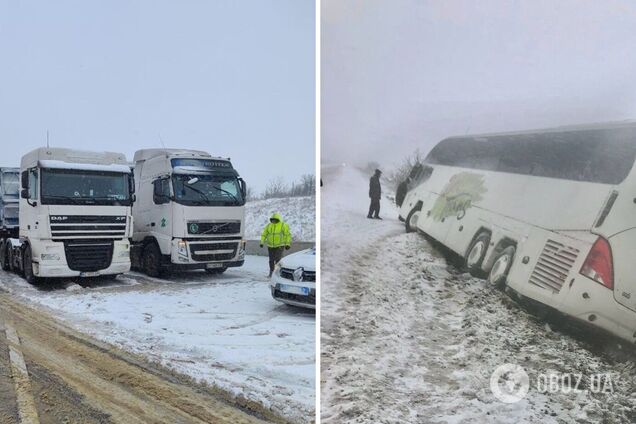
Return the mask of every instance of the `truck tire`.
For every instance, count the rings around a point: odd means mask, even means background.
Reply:
[[[227,269],[227,267],[224,267],[220,268],[212,268],[210,269],[206,268],[205,270],[208,274],[217,275],[223,274]]]
[[[27,282],[34,285],[38,283],[40,279],[36,277],[33,271],[32,253],[31,249],[28,244],[24,249],[23,255],[23,259],[22,268],[24,277]]]
[[[2,241],[0,245],[0,263],[2,270],[7,271],[11,270],[10,269],[10,259],[6,241]]]
[[[161,253],[156,243],[148,243],[145,247],[143,252],[142,259],[143,269],[145,273],[149,276],[154,277],[159,277],[162,275],[161,258]]]

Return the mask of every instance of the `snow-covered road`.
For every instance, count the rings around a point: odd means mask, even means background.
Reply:
[[[599,347],[578,337],[552,330],[546,322],[529,314],[503,293],[453,267],[419,234],[404,234],[403,224],[397,221],[397,212],[383,199],[383,221],[366,220],[368,177],[349,167],[323,167],[321,239],[322,245],[322,380],[321,412],[324,423],[358,422],[431,422],[454,423],[490,422],[548,422],[563,423],[636,422],[636,371],[632,360],[596,353]],[[495,368],[506,363],[519,364],[530,376],[530,391],[520,402],[508,404],[497,400],[491,392],[489,381]],[[603,373],[612,375],[613,393],[570,392],[542,393],[536,383],[545,375],[582,375],[581,389],[590,387],[590,376]]]
[[[267,257],[248,256],[244,267],[229,270],[221,276],[209,275],[203,272],[187,272],[161,279],[153,279],[134,272],[120,276],[113,282],[98,281],[86,286],[61,282],[49,287],[33,287],[18,276],[0,271],[0,288],[12,294],[16,299],[38,305],[78,330],[154,361],[209,385],[216,386],[248,401],[256,401],[292,422],[312,422],[315,411],[315,315],[313,311],[286,306],[271,299],[267,276]]]

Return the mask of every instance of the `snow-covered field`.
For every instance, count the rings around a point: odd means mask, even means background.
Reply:
[[[310,242],[315,241],[315,223],[316,219],[315,200],[315,196],[308,196],[304,197],[298,197],[250,201],[246,205],[246,223],[245,238],[248,240],[259,240],[264,227],[269,221],[269,217],[275,212],[279,212],[284,220],[289,224],[293,239],[296,241],[301,241]]]
[[[446,260],[419,234],[405,234],[403,224],[397,221],[397,211],[384,199],[382,203],[383,222],[366,219],[369,177],[350,167],[323,167],[325,185],[322,190],[321,230],[322,345],[321,406],[322,423],[369,423],[436,422],[443,423],[508,422],[557,423],[636,422],[636,368],[631,356],[603,353],[603,347],[570,331],[561,332],[527,312],[505,294],[447,264]],[[519,364],[530,377],[530,390],[523,400],[509,404],[496,400],[488,383],[495,368],[506,363]],[[540,393],[536,384],[540,376],[569,374],[584,376],[580,388],[590,389],[590,376],[608,372],[612,377],[613,393],[571,392]]]
[[[36,289],[16,275],[0,272],[0,288],[23,300],[43,307],[78,330],[133,352],[138,353],[195,379],[225,389],[237,396],[261,403],[275,412],[295,422],[312,422],[315,411],[315,312],[284,305],[271,299],[267,277],[267,258],[248,256],[243,268],[230,269],[220,277],[200,272],[188,272],[163,279],[153,279],[137,273],[125,274],[113,282],[95,282],[83,287],[76,284],[60,283],[54,287]]]

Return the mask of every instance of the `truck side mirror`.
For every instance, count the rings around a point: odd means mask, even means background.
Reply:
[[[241,178],[239,178],[239,182],[240,186],[241,194],[243,198],[244,200],[245,198],[247,193],[246,189],[246,185],[245,181]]]
[[[24,170],[26,171],[22,171],[21,176],[21,188],[24,189],[28,189],[28,171]]]
[[[21,191],[20,195],[22,199],[28,199],[29,197],[28,189],[27,188],[23,188]]]

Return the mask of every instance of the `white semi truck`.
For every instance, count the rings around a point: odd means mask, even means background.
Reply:
[[[134,154],[134,174],[137,196],[137,200],[133,208],[134,228],[131,256],[133,267],[142,269],[149,276],[158,276],[164,272],[177,269],[204,269],[211,274],[220,274],[230,267],[243,266],[246,245],[243,240],[244,228],[246,186],[228,158],[213,157],[206,152],[180,149],[143,149]]]
[[[107,152],[92,152],[59,148],[39,148],[28,153],[22,157],[20,170],[19,237],[3,237],[0,243],[0,262],[3,269],[22,273],[27,281],[34,283],[43,278],[64,277],[115,276],[130,270],[130,241],[133,226],[131,207],[134,200],[134,187],[130,168],[123,154]]]

